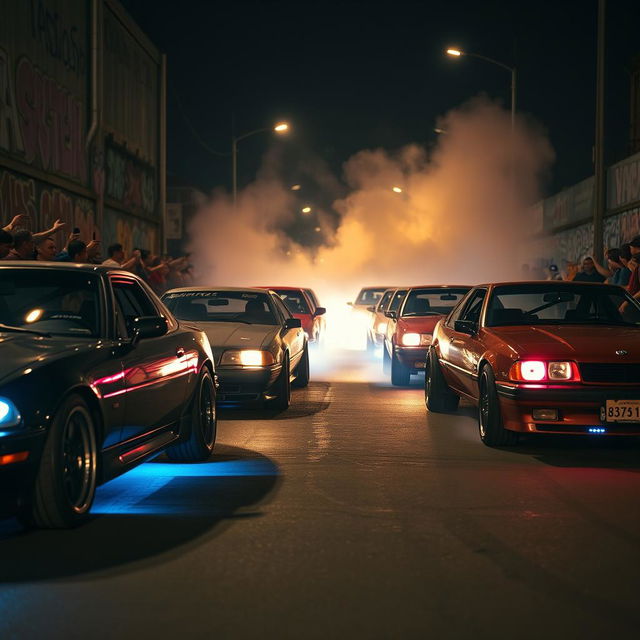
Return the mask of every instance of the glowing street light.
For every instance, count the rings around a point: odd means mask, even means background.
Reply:
[[[306,206],[305,207],[301,209],[301,211],[303,214],[307,214],[311,213],[312,209],[310,208],[312,207]]]
[[[278,122],[272,127],[261,128],[236,137],[237,136],[232,136],[232,183],[233,203],[235,208],[237,201],[237,146],[238,142],[256,134],[268,131],[274,131],[280,135],[289,132],[290,128],[289,124],[285,122]]]
[[[451,56],[455,56],[457,57],[462,55],[462,52],[459,50],[454,48],[450,48],[446,50],[446,53]]]
[[[401,187],[395,186],[393,188],[392,186],[392,191],[396,193],[402,193],[403,191],[403,189]]]
[[[301,185],[299,184],[295,184],[290,187],[291,192],[292,191],[298,191],[301,189]]]

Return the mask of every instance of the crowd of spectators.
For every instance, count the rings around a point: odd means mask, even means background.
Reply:
[[[26,216],[18,215],[7,225],[0,229],[0,260],[28,260],[81,263],[110,266],[130,271],[145,280],[158,295],[169,289],[193,284],[192,269],[188,256],[174,257],[166,255],[156,255],[145,249],[134,248],[130,256],[126,256],[122,244],[114,243],[108,247],[106,260],[101,254],[101,242],[95,239],[84,241],[80,236],[80,231],[77,227],[69,234],[63,246],[59,246],[56,239],[65,228],[67,224],[57,219],[51,228],[41,232],[34,233],[21,227]]]

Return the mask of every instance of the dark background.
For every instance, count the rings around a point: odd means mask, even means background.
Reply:
[[[121,0],[134,19],[168,57],[168,166],[171,177],[207,189],[230,184],[230,158],[211,153],[206,147],[228,154],[234,118],[236,136],[286,118],[293,124],[292,135],[276,142],[267,132],[241,142],[239,159],[240,185],[251,181],[269,144],[287,145],[288,178],[296,183],[296,156],[304,163],[315,153],[339,176],[342,164],[356,151],[375,147],[396,148],[411,142],[433,145],[435,119],[481,91],[509,106],[509,72],[472,58],[454,60],[442,54],[450,43],[518,67],[518,112],[531,115],[546,128],[558,158],[546,189],[548,194],[591,175],[594,120],[597,1],[508,3],[471,1],[406,3],[212,2],[197,0],[164,3],[150,0]],[[640,1],[610,0],[607,12],[606,145],[607,165],[626,156],[629,151],[629,69],[632,57],[640,52]]]

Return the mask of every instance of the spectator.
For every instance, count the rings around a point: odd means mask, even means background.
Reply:
[[[9,232],[4,229],[0,229],[0,260],[4,259],[8,255],[11,250],[13,243],[13,236]]]
[[[634,297],[640,290],[640,274],[638,271],[638,266],[640,263],[640,236],[636,236],[628,243],[631,256],[627,264],[627,268],[630,270],[631,274],[627,288],[630,294]]]
[[[578,263],[570,261],[566,261],[566,280],[571,281],[575,278],[579,271]]]
[[[16,232],[13,236],[13,247],[3,259],[6,260],[34,260],[34,246],[33,237],[31,232],[23,229]]]
[[[547,275],[546,280],[561,280],[563,279],[559,271],[558,266],[554,264],[550,264],[547,268]]]
[[[46,237],[42,238],[38,238],[35,243],[36,255],[36,260],[41,261],[54,261],[57,253],[54,240],[50,237]]]
[[[140,256],[140,252],[137,250],[134,251],[132,256],[129,260],[125,260],[125,255],[122,244],[118,243],[114,243],[107,248],[109,258],[102,263],[101,265],[106,266],[130,270],[136,264]]]
[[[89,260],[87,249],[87,244],[81,240],[71,240],[68,244],[66,255],[60,254],[56,257],[56,261],[64,262],[87,263]]]
[[[622,261],[622,248],[620,249],[615,248],[607,250],[606,255],[610,272],[611,270],[611,275],[609,278],[609,283],[620,286],[626,287],[629,281],[631,274],[630,270],[625,265]]]
[[[594,261],[592,257],[588,256],[583,259],[581,272],[580,270],[572,280],[576,282],[592,282],[601,283],[605,281],[605,276],[601,275],[596,269]]]

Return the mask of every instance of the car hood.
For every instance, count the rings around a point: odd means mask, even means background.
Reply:
[[[95,340],[87,340],[79,341],[69,337],[40,338],[34,334],[1,332],[0,337],[0,351],[2,355],[0,359],[0,384],[6,383],[12,378],[28,368],[33,369],[43,366],[61,358],[76,355],[83,351],[90,351],[95,345]]]
[[[518,357],[534,357],[589,361],[640,361],[640,328],[616,326],[552,325],[543,325],[539,326],[513,327],[498,327],[486,329],[489,333],[508,344],[516,352]],[[621,356],[616,354],[620,349],[629,352]]]
[[[217,361],[221,352],[229,348],[252,349],[260,349],[268,346],[279,330],[279,326],[269,325],[235,323],[231,322],[200,322],[196,325],[206,333]]]

